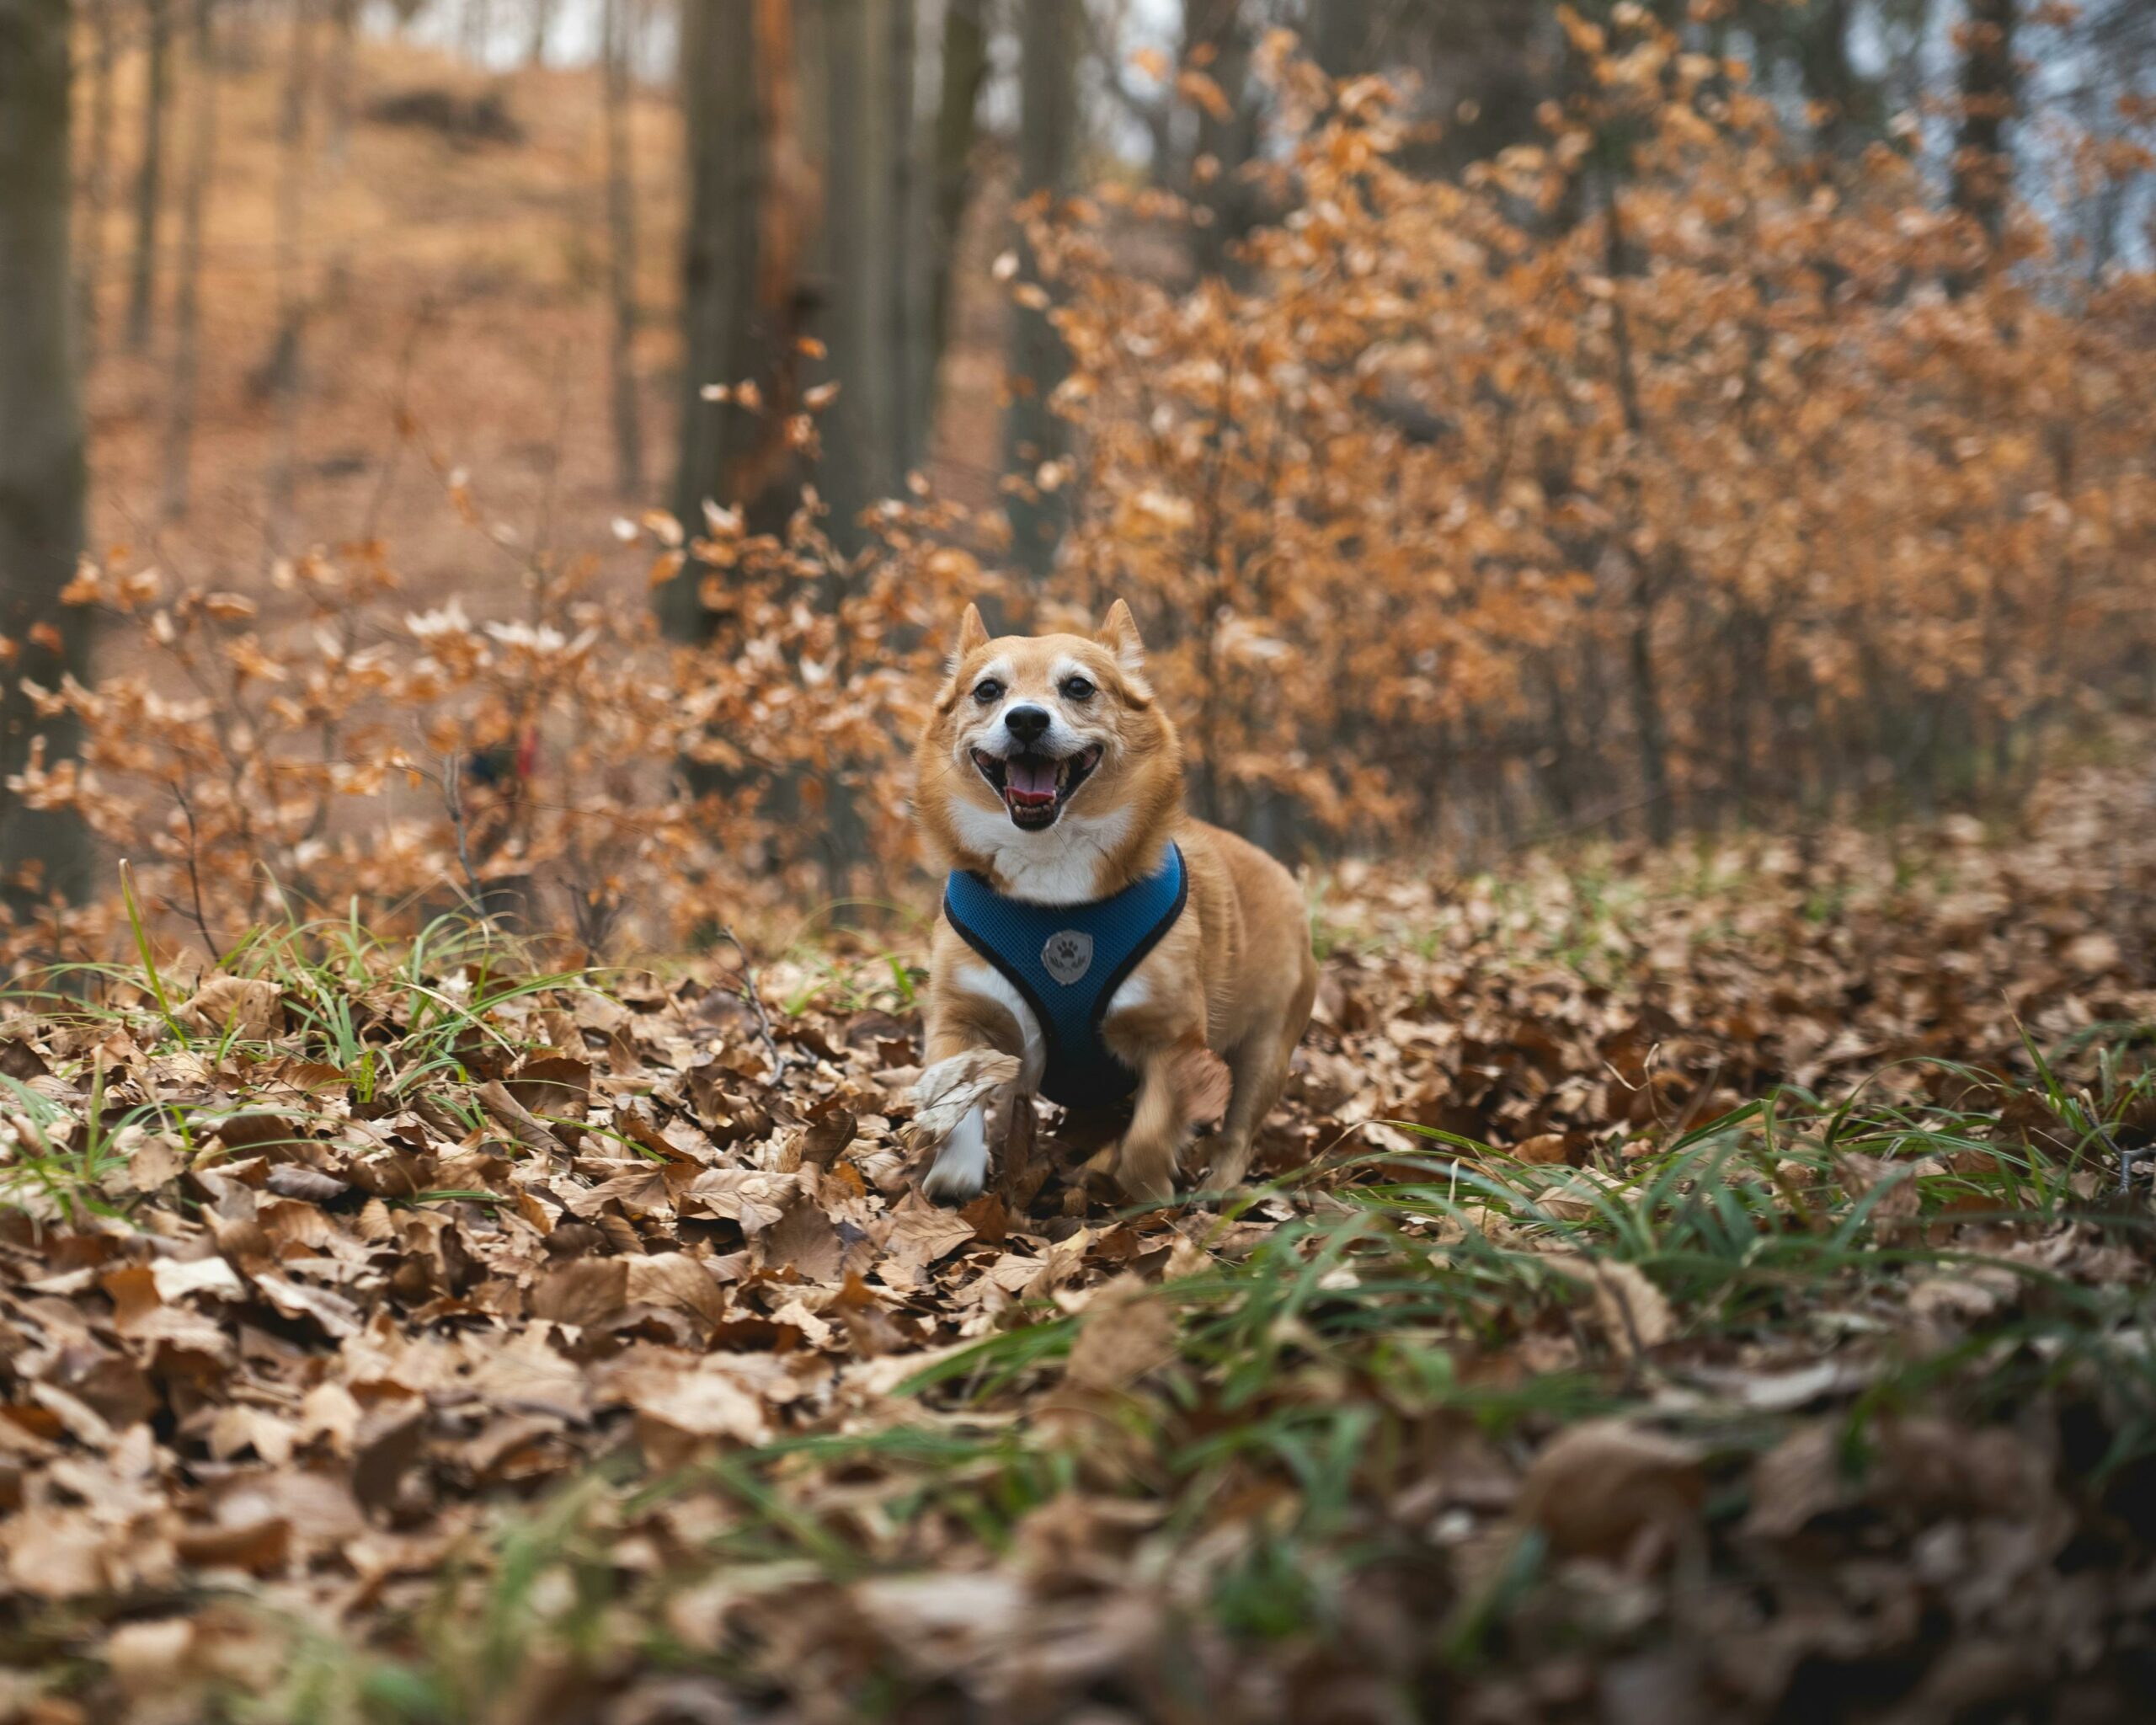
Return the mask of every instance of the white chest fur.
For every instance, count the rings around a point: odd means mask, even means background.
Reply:
[[[1049,831],[1030,835],[1015,828],[1002,810],[986,810],[961,803],[953,812],[958,836],[969,852],[988,857],[1001,889],[1016,900],[1044,905],[1085,903],[1098,896],[1097,884],[1104,863],[1129,836],[1132,815],[1124,809],[1093,817],[1067,811]]]

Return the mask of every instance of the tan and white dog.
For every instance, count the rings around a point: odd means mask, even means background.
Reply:
[[[1136,1083],[1132,1117],[1112,1156],[1115,1175],[1134,1200],[1171,1197],[1189,1126],[1177,1080],[1207,1049],[1225,1060],[1233,1083],[1206,1183],[1223,1190],[1244,1178],[1259,1126],[1278,1099],[1312,1006],[1317,979],[1306,911],[1298,885],[1281,863],[1246,841],[1185,814],[1180,740],[1145,677],[1143,648],[1129,606],[1118,600],[1096,636],[990,637],[976,607],[967,607],[951,670],[916,750],[916,815],[931,852],[988,909],[1038,929],[1172,876],[1178,897],[1093,1011],[1096,1039]],[[1037,1092],[1054,1049],[1054,1015],[1017,968],[984,958],[984,943],[954,927],[956,898],[948,895],[934,933],[926,1023],[927,1066],[986,1045],[1021,1059],[1021,1092]],[[990,1162],[983,1113],[976,1108],[942,1145],[925,1184],[939,1203],[963,1204],[984,1188]],[[1070,936],[1053,933],[1041,956],[1053,970],[1074,956]]]

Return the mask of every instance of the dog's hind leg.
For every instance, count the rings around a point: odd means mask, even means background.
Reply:
[[[1289,1004],[1283,1019],[1257,1026],[1226,1057],[1232,1081],[1231,1097],[1216,1143],[1206,1183],[1211,1190],[1223,1193],[1240,1184],[1246,1176],[1258,1131],[1278,1103],[1285,1086],[1294,1052],[1306,1027],[1315,993],[1314,971]]]
[[[1256,1033],[1227,1055],[1233,1087],[1228,1110],[1214,1142],[1216,1146],[1205,1181],[1209,1188],[1225,1192],[1243,1182],[1254,1152],[1257,1133],[1283,1089],[1293,1044],[1283,1046],[1278,1034]]]

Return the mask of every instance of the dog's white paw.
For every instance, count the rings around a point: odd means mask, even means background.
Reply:
[[[983,1110],[975,1107],[963,1118],[942,1146],[923,1183],[923,1190],[932,1203],[948,1207],[962,1207],[979,1195],[986,1183],[990,1163]]]

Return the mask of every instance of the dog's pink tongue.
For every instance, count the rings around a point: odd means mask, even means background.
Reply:
[[[1006,783],[1012,799],[1027,803],[1054,802],[1056,790],[1056,774],[1054,763],[1014,758],[1006,763]]]

